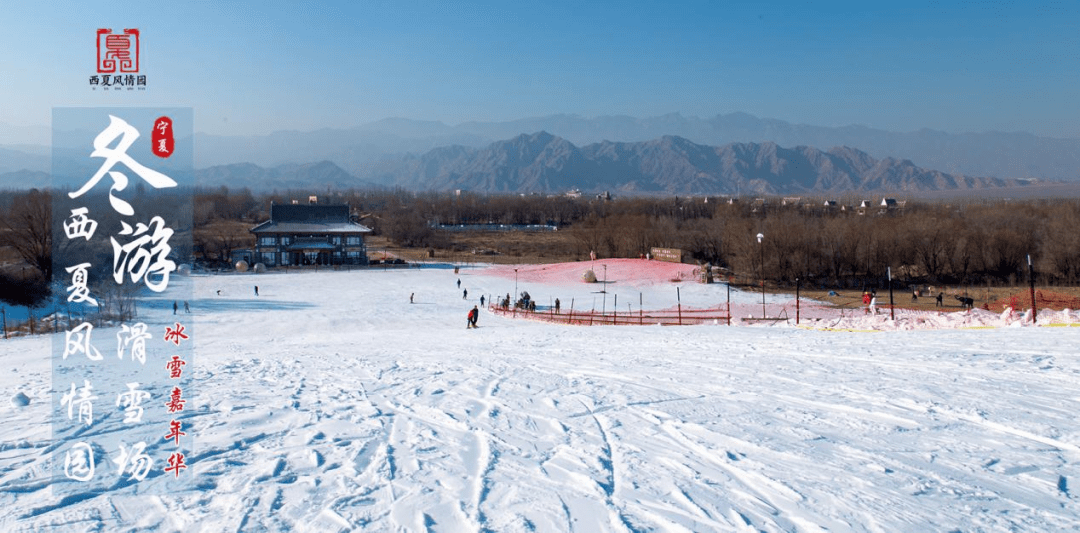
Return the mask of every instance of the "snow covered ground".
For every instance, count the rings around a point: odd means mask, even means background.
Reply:
[[[614,305],[660,309],[676,305],[721,308],[727,299],[725,286],[666,281],[667,274],[636,281],[612,261],[605,294],[571,276],[534,274],[554,267],[469,268],[456,275],[447,265],[415,269],[192,276],[196,382],[187,420],[196,436],[188,488],[173,493],[154,489],[166,476],[60,498],[52,492],[50,406],[53,399],[49,337],[0,339],[0,531],[875,531],[1075,531],[1080,525],[1080,327],[1035,327],[991,313],[925,314],[899,317],[810,315],[804,326],[736,320],[737,326],[564,326],[481,313],[478,330],[465,330],[465,315],[481,296],[527,290],[544,307],[557,296],[565,309]],[[141,303],[142,320],[156,325],[172,322],[171,298]],[[760,316],[760,294],[732,292],[736,317]],[[788,307],[790,298],[769,296],[770,315]],[[1057,322],[1079,321],[1076,314],[1057,313]],[[14,399],[21,391],[31,400],[25,407]],[[588,264],[568,266],[575,276]]]

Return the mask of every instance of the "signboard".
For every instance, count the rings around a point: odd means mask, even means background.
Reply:
[[[666,248],[651,248],[651,255],[653,259],[663,261],[677,263],[682,263],[683,253],[682,249]]]

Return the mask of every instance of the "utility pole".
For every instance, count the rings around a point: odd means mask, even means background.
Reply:
[[[764,275],[763,245],[762,243],[764,235],[762,233],[758,233],[756,237],[759,244],[759,253],[760,265],[759,267],[761,280],[762,298],[762,319],[766,318],[765,298]]]

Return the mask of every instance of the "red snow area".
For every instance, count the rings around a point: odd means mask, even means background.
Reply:
[[[516,268],[519,281],[551,284],[584,283],[583,276],[586,271],[593,270],[598,281],[604,281],[606,264],[606,281],[623,284],[640,285],[676,281],[694,281],[697,266],[653,260],[637,259],[599,259],[595,261],[587,261],[538,265],[499,265],[484,269],[483,274],[514,279]]]
[[[1035,295],[1037,309],[1053,309],[1057,310],[1068,309],[1080,309],[1080,298],[1052,291],[1039,289]],[[1011,306],[1018,310],[1031,308],[1031,291],[1022,291],[1007,297],[1002,298],[995,302],[988,305],[990,311],[1000,312]]]

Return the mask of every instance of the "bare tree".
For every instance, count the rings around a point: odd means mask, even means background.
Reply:
[[[52,210],[51,193],[32,189],[27,193],[13,198],[11,212],[0,218],[0,246],[9,246],[15,250],[21,258],[39,271],[45,280],[51,280],[52,274]]]

